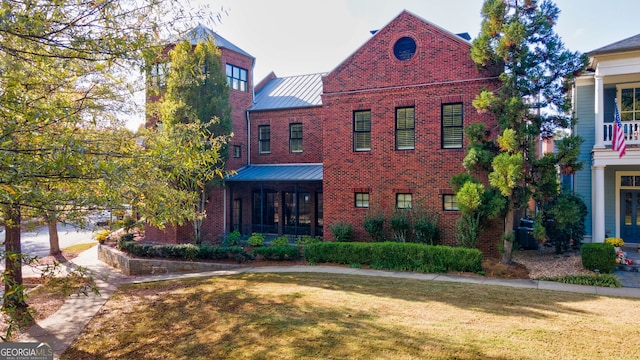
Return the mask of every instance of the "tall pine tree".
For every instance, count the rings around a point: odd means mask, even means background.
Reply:
[[[481,11],[482,19],[481,32],[472,45],[472,58],[479,67],[504,67],[504,72],[500,76],[503,85],[496,91],[482,91],[473,102],[477,110],[494,114],[498,122],[500,133],[496,139],[480,139],[472,144],[465,160],[465,168],[489,169],[488,183],[506,199],[505,220],[503,263],[510,263],[514,238],[514,218],[517,210],[527,205],[532,196],[538,201],[548,201],[557,195],[559,190],[556,165],[564,163],[577,164],[574,148],[581,141],[573,136],[560,140],[565,151],[560,154],[547,154],[538,159],[536,143],[538,139],[552,137],[557,129],[568,127],[573,121],[569,111],[571,106],[568,92],[574,78],[586,68],[586,56],[567,50],[559,37],[553,30],[559,15],[559,8],[549,0],[485,0]]]

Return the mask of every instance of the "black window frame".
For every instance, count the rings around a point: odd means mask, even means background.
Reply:
[[[225,72],[227,79],[228,86],[232,89],[244,92],[248,92],[248,70],[237,66],[232,64],[227,63],[225,68]]]
[[[353,112],[353,151],[358,152],[364,152],[371,151],[371,110],[358,110]],[[359,147],[358,144],[363,142],[368,143],[368,146]]]
[[[289,128],[289,147],[291,153],[303,153],[303,123],[290,123]],[[300,128],[297,130],[293,129],[295,128]]]
[[[442,207],[443,211],[459,211],[459,208],[457,199],[455,195],[451,194],[443,194],[442,199]]]
[[[370,193],[368,192],[355,192],[354,195],[354,204],[355,208],[369,208],[370,206]],[[365,203],[366,200],[366,205]]]
[[[401,210],[410,210],[414,207],[412,207],[413,203],[413,198],[412,193],[396,193],[396,209]],[[402,197],[407,197],[405,196],[409,196],[408,206],[400,207],[401,204],[400,199]],[[407,202],[405,198],[402,202],[403,204],[407,204]]]
[[[415,150],[415,107],[400,107],[396,108],[395,115],[395,150]],[[411,138],[410,145],[401,145],[401,139],[407,140]],[[411,123],[409,127],[408,120],[408,111],[411,110]],[[411,134],[409,135],[401,136],[401,134]]]
[[[271,134],[270,129],[270,125],[259,125],[258,128],[258,145],[259,154],[270,154],[271,152],[270,142]]]
[[[441,149],[463,149],[463,144],[464,108],[462,102],[456,103],[441,104]],[[459,107],[459,113],[454,112],[455,107]],[[460,121],[456,121],[458,117]]]
[[[240,158],[241,156],[241,146],[239,145],[233,145],[233,155],[232,153],[233,158]]]

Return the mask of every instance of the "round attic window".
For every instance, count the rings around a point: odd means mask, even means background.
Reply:
[[[403,37],[396,41],[393,49],[395,57],[399,60],[404,61],[411,59],[414,55],[416,51],[416,43],[412,38],[408,37]]]

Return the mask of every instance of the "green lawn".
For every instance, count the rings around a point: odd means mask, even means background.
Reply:
[[[636,359],[640,353],[640,300],[494,286],[417,280],[313,273],[309,274],[250,274],[123,286],[108,302],[69,350],[63,354],[62,359],[376,359]]]

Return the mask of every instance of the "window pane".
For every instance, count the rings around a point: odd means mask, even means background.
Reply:
[[[443,131],[443,148],[447,149],[454,148],[462,148],[462,138],[463,128],[444,128]]]
[[[458,205],[457,198],[453,195],[444,195],[443,198],[443,209],[447,211],[457,211],[459,210]]]
[[[366,132],[363,132],[359,133],[355,133],[355,149],[359,151],[371,150],[370,149],[370,133]]]
[[[226,64],[226,73],[227,77],[232,77],[232,66],[228,64]]]
[[[369,206],[369,193],[356,193],[355,196],[355,206],[359,208],[368,208]]]
[[[633,89],[622,89],[621,92],[621,101],[620,105],[621,105],[620,111],[632,111],[633,109]]]
[[[411,209],[412,207],[412,194],[397,194],[397,202],[396,207],[399,209]]]
[[[400,150],[414,149],[415,145],[414,129],[410,129],[408,130],[397,130],[397,149]]]
[[[245,81],[247,80],[247,71],[243,69],[241,69],[240,72],[240,80]]]
[[[621,186],[633,186],[633,176],[621,176]]]

